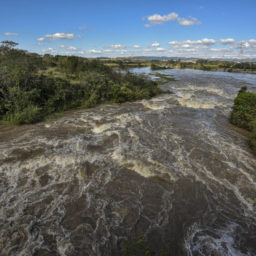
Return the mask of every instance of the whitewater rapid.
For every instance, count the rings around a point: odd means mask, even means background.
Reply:
[[[84,255],[119,255],[126,239],[144,236],[147,243],[156,254],[170,247],[170,255],[256,255],[256,159],[247,144],[246,134],[229,123],[229,117],[234,98],[241,87],[245,85],[252,91],[256,91],[256,76],[191,70],[164,70],[162,74],[174,76],[177,80],[161,86],[165,90],[173,91],[173,94],[163,94],[149,100],[113,105],[103,105],[92,109],[72,111],[65,114],[62,118],[37,124],[18,127],[0,127],[0,256],[56,255],[67,256]],[[149,72],[148,69],[135,69],[134,72]]]

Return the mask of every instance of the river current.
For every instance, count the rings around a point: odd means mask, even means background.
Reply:
[[[44,256],[49,255],[70,256],[119,255],[125,239],[134,238],[144,235],[146,242],[156,254],[170,247],[170,255],[200,255],[229,256],[256,255],[256,158],[248,147],[246,134],[229,123],[229,117],[234,98],[241,87],[246,85],[250,91],[256,91],[256,75],[171,69],[159,72],[168,75],[173,75],[177,80],[161,86],[163,90],[170,90],[174,94],[163,94],[149,100],[113,105],[102,105],[92,109],[72,111],[65,114],[62,118],[37,124],[18,127],[0,127],[0,256]],[[134,69],[134,72],[149,72],[148,68]]]

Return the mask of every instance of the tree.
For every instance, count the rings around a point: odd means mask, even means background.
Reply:
[[[1,41],[1,43],[3,47],[12,48],[16,47],[16,46],[19,44],[13,41],[5,40],[7,41]]]

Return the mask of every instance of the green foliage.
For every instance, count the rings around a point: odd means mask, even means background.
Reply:
[[[166,63],[162,63],[158,64],[152,63],[151,66],[151,70],[157,70],[168,69],[171,68],[167,66]]]
[[[44,55],[43,57],[20,50],[13,49],[16,43],[4,42],[0,49],[0,120],[6,120],[15,124],[24,124],[37,122],[54,113],[78,107],[92,107],[103,102],[119,103],[153,97],[161,92],[156,83],[142,76],[134,75],[130,73],[120,73],[107,66],[102,62],[96,59],[92,60],[74,56],[58,56]]]
[[[231,123],[247,130],[252,131],[255,123],[256,117],[256,94],[247,91],[246,87],[243,87],[239,92],[237,96],[234,101],[234,104],[231,116]]]
[[[251,135],[250,134],[249,141],[252,149],[256,154],[256,125],[255,125]]]
[[[256,153],[256,93],[248,92],[246,87],[242,87],[234,101],[234,105],[232,111],[230,120],[232,124],[245,129],[251,132],[249,139],[250,144],[254,152]]]
[[[16,112],[9,114],[6,115],[6,118],[10,123],[18,125],[23,124],[27,124],[34,123],[40,121],[42,117],[41,114],[41,109],[36,106],[31,105],[27,107],[26,107],[21,111],[20,112]]]

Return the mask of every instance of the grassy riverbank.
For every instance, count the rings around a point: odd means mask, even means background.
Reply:
[[[234,104],[230,119],[232,124],[233,124],[250,132],[249,141],[250,145],[252,148],[255,154],[256,154],[256,93],[248,92],[246,87],[243,87],[239,92],[237,96],[234,101]]]
[[[56,113],[75,108],[86,108],[95,106],[102,103],[120,103],[124,102],[150,98],[162,92],[157,86],[157,82],[152,81],[143,76],[129,73],[122,73],[114,70],[113,67],[106,65],[103,61],[95,59],[89,59],[73,56],[52,56],[47,54],[43,56],[21,50],[14,49],[16,43],[5,41],[0,47],[0,121],[15,124],[25,124],[38,122]]]

